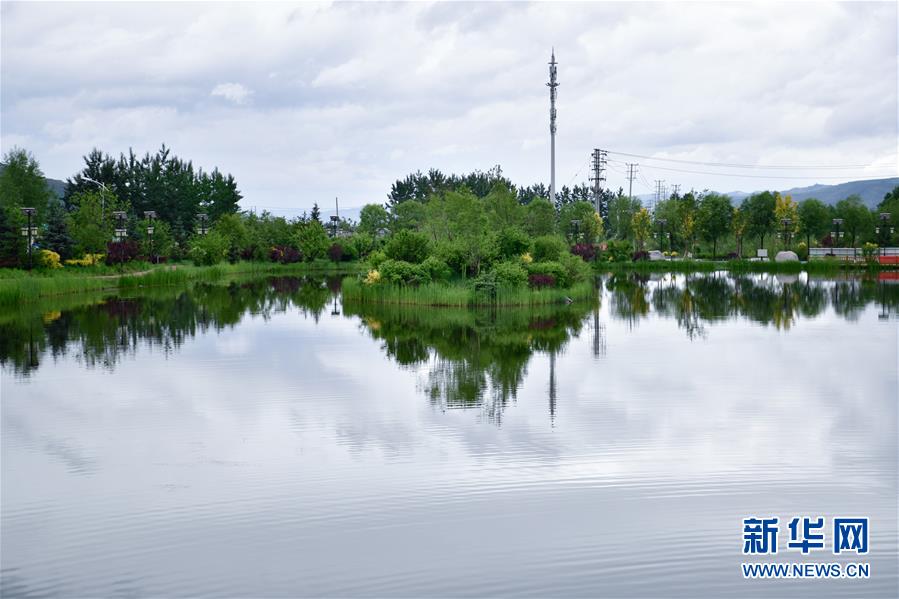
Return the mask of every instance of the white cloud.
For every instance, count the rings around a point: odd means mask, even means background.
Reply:
[[[392,182],[413,170],[466,171],[501,164],[505,173],[521,184],[548,180],[547,59],[553,45],[560,63],[557,181],[586,181],[585,165],[594,146],[631,153],[736,163],[870,164],[866,170],[836,173],[848,179],[896,175],[897,105],[897,8],[892,3],[725,3],[583,4],[575,10],[563,4],[437,3],[229,4],[227,12],[212,4],[101,4],[92,12],[72,4],[1,3],[0,120],[4,152],[16,141],[34,152],[47,175],[63,179],[81,168],[81,156],[95,146],[115,155],[131,146],[141,153],[166,143],[174,152],[207,169],[217,166],[236,176],[247,205],[299,212],[339,196],[346,207],[384,200]],[[656,170],[644,161],[640,175],[696,188],[733,189],[783,188],[828,181],[809,171],[807,180],[751,179]],[[623,168],[609,171],[609,186],[626,185]],[[634,193],[652,191],[638,178]]]
[[[222,83],[215,86],[211,92],[211,96],[220,96],[230,101],[235,104],[241,105],[245,103],[249,97],[254,93],[240,83]]]

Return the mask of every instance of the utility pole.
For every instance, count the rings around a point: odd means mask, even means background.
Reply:
[[[664,192],[663,189],[664,180],[656,180],[656,191],[655,200],[652,207],[652,211],[654,211],[658,203],[662,200]]]
[[[681,185],[679,184],[673,184],[673,195],[678,196],[679,196],[679,192]]]
[[[607,152],[600,149],[594,149],[592,156],[592,165],[593,173],[591,180],[594,185],[593,191],[594,199],[594,208],[596,212],[601,214],[601,209],[602,183],[606,180],[604,172],[607,162]]]
[[[629,185],[628,198],[632,198],[632,188],[634,179],[636,175],[636,170],[638,166],[638,163],[626,163],[628,168],[628,177]]]
[[[550,81],[546,84],[550,89],[550,122],[551,144],[551,172],[550,201],[555,206],[555,193],[556,189],[555,182],[555,145],[556,123],[556,111],[555,104],[557,92],[556,89],[559,85],[557,81],[557,64],[554,55],[554,49],[553,49],[549,66],[549,71]]]

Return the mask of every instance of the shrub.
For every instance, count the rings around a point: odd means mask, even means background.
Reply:
[[[105,254],[93,254],[87,253],[82,258],[65,260],[64,264],[68,266],[75,266],[86,267],[98,265],[105,260]]]
[[[872,261],[879,247],[878,245],[870,242],[866,242],[862,247],[862,255],[866,261]]]
[[[46,249],[40,249],[38,261],[40,265],[45,268],[52,269],[58,269],[63,267],[60,261],[60,255],[56,252]]]
[[[411,263],[418,264],[424,261],[429,254],[429,242],[426,236],[417,232],[406,230],[402,230],[392,237],[385,246],[384,250],[386,255],[391,259]]]
[[[514,262],[500,262],[493,266],[492,273],[495,281],[498,286],[513,287],[519,287],[524,285],[528,279],[528,273],[521,265]]]
[[[428,275],[431,281],[447,281],[452,275],[452,270],[445,262],[434,256],[430,256],[421,263],[421,267]]]
[[[451,242],[443,242],[435,246],[434,255],[449,266],[455,272],[461,274],[465,274],[467,269],[467,257],[464,249],[460,244]]]
[[[573,284],[587,279],[591,274],[590,266],[578,257],[572,254],[565,254],[560,257],[559,262],[565,272],[565,276],[562,280],[564,286],[567,287]]]
[[[300,262],[301,258],[301,254],[298,250],[291,246],[280,245],[272,247],[270,251],[269,257],[271,261],[286,264]]]
[[[295,235],[296,244],[299,248],[304,259],[311,261],[325,256],[331,243],[326,231],[321,223],[313,220],[300,225]]]
[[[612,240],[607,243],[607,253],[612,262],[625,262],[631,259],[631,243],[625,240]]]
[[[524,231],[516,227],[511,227],[501,230],[497,237],[496,241],[498,253],[501,259],[507,259],[519,256],[529,251],[531,243],[530,238]]]
[[[796,251],[797,255],[801,261],[807,261],[809,256],[809,250],[806,242],[799,242],[796,247]]]
[[[196,265],[216,265],[224,259],[229,248],[228,241],[216,231],[211,231],[204,235],[197,235],[192,238],[190,244],[189,256]]]
[[[547,235],[545,236],[537,237],[534,241],[533,257],[535,262],[555,261],[564,253],[566,253],[566,244],[561,238]]]
[[[649,255],[648,251],[643,250],[639,250],[632,254],[632,261],[636,262],[641,261],[645,261],[649,259]]]
[[[739,256],[737,252],[731,252],[726,255],[725,260],[735,260],[739,259]]]
[[[558,262],[536,262],[528,266],[528,271],[529,275],[547,275],[552,277],[554,285],[556,284],[561,287],[567,287],[570,283],[567,269],[563,265]],[[574,256],[574,259],[582,264],[584,263]]]
[[[371,253],[368,258],[368,262],[373,269],[377,269],[384,261],[388,259],[386,255],[383,251],[378,250]]]
[[[581,257],[585,261],[589,261],[594,259],[596,255],[596,249],[593,244],[582,243],[571,246],[570,250],[571,254]]]
[[[421,265],[415,264],[405,261],[388,259],[382,262],[378,270],[382,281],[393,284],[405,285],[418,285],[424,283],[430,282],[430,278],[427,272],[423,269]]]
[[[528,276],[528,283],[533,288],[555,287],[556,281],[554,276],[547,274],[532,274]]]
[[[106,263],[109,265],[122,264],[134,260],[140,254],[140,248],[138,243],[133,240],[123,240],[125,241],[111,242],[107,243]]]
[[[534,262],[532,255],[528,252],[523,254],[520,256],[522,263],[526,265]]]
[[[381,281],[381,275],[379,271],[374,269],[369,271],[363,281],[367,285],[375,285]]]
[[[328,256],[332,261],[337,262],[341,261],[343,257],[344,253],[344,249],[341,245],[337,243],[333,243],[328,249]]]

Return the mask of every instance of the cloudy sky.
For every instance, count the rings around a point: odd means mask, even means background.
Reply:
[[[897,175],[897,11],[896,3],[663,3],[535,4],[521,3],[240,4],[2,3],[1,150],[19,146],[34,152],[48,177],[66,178],[81,168],[82,156],[95,146],[115,155],[132,147],[140,153],[165,145],[207,170],[215,166],[234,174],[245,197],[242,205],[289,216],[309,209],[314,201],[330,207],[337,195],[345,207],[384,201],[392,181],[414,170],[470,171],[499,165],[517,183],[549,182],[547,62],[553,45],[559,62],[557,185],[585,182],[592,148],[610,149],[609,186],[627,185],[624,162],[640,162],[634,194],[650,193],[656,178],[686,189],[755,190]],[[722,167],[707,163],[816,167],[803,169]],[[610,152],[692,161],[668,162]]]

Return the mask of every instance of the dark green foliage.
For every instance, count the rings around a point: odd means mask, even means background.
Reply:
[[[558,260],[561,255],[568,253],[568,247],[564,240],[554,236],[542,236],[534,239],[532,256],[535,262],[552,261]]]
[[[310,215],[310,220],[316,222],[321,223],[320,210],[318,204],[314,202],[313,208]]]
[[[831,220],[830,209],[820,201],[814,198],[808,198],[799,203],[798,208],[798,212],[800,221],[799,226],[799,234],[806,236],[806,243],[807,247],[812,247],[812,240],[819,240],[829,233],[831,226]]]
[[[53,200],[48,204],[47,217],[47,227],[41,245],[59,254],[62,260],[68,259],[74,257],[74,241],[69,233],[67,218],[67,214],[61,202]]]
[[[36,160],[28,151],[14,147],[4,157],[5,166],[0,174],[0,211],[4,212],[3,219],[0,223],[0,264],[11,266],[24,263],[27,252],[27,241],[21,235],[21,227],[26,226],[28,221],[21,209],[25,207],[35,208],[36,212],[32,218],[32,225],[41,228],[47,217],[48,204],[53,195],[47,184]]]
[[[431,281],[437,282],[442,281],[446,281],[450,279],[452,275],[452,270],[449,265],[435,256],[430,256],[421,263],[421,267],[428,275]]]
[[[506,259],[518,257],[530,251],[531,245],[531,238],[521,229],[517,227],[508,227],[500,231],[496,241],[498,253],[500,259]]]
[[[417,285],[430,282],[430,273],[420,264],[415,264],[401,260],[388,259],[382,262],[378,268],[383,282],[391,284],[408,285]]]
[[[407,230],[402,230],[395,234],[387,243],[384,248],[385,253],[390,259],[414,263],[420,263],[425,260],[429,254],[430,248],[430,244],[427,237],[423,234]]]
[[[747,235],[759,238],[759,247],[764,247],[764,238],[774,230],[775,224],[775,211],[776,199],[774,194],[768,191],[754,194],[745,199],[741,205],[740,210],[745,213],[747,220]]]
[[[527,281],[528,273],[519,262],[499,262],[493,266],[490,272],[496,284],[500,286],[515,287],[523,286]]]
[[[223,235],[214,230],[205,235],[195,235],[190,241],[190,249],[189,254],[194,263],[199,266],[206,266],[218,264],[226,258],[229,248],[229,244]]]

